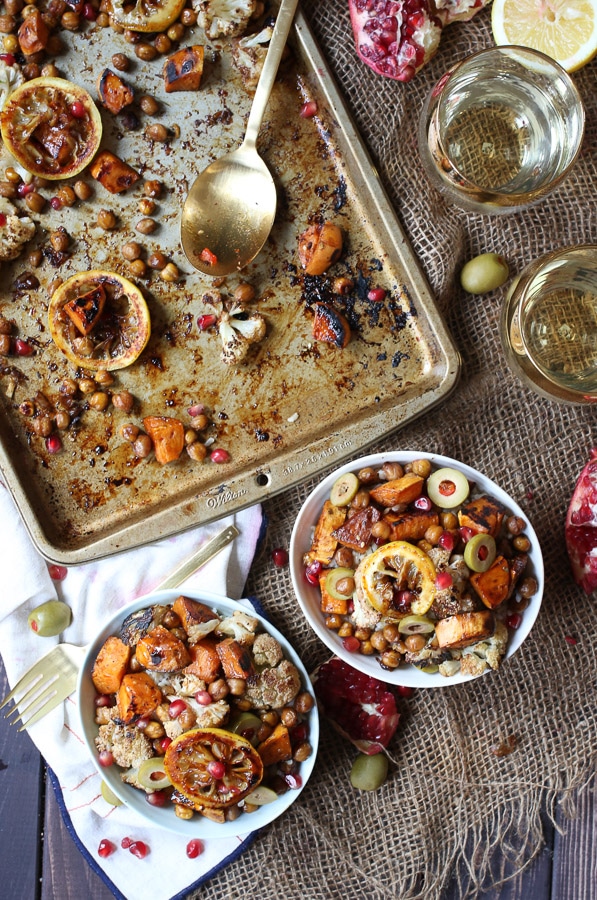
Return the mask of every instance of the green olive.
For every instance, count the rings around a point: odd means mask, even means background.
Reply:
[[[49,636],[56,636],[66,629],[70,625],[72,618],[72,612],[70,608],[66,603],[56,600],[51,600],[40,605],[29,614],[28,619],[29,627],[37,634],[42,637]]]
[[[420,667],[419,671],[423,672],[426,674],[434,674],[438,673],[439,669],[439,665],[435,664],[431,664],[424,667]]]
[[[409,635],[416,634],[427,634],[433,632],[435,627],[433,622],[425,616],[419,615],[408,615],[399,621],[398,627],[401,634]]]
[[[476,294],[481,294],[493,291],[505,283],[509,276],[509,267],[504,257],[496,253],[484,253],[468,261],[461,271],[460,278],[461,284],[465,291]]]
[[[352,596],[354,589],[354,569],[343,567],[337,567],[329,570],[326,576],[324,584],[325,589],[335,600],[346,600],[348,596]],[[352,582],[353,589],[347,593],[342,593],[337,589],[337,585],[345,579],[351,579],[346,582],[349,587]]]
[[[388,760],[384,753],[378,753],[372,755],[360,754],[355,758],[350,775],[350,779],[352,786],[356,789],[370,791],[376,790],[385,782],[388,772]]]
[[[360,485],[359,480],[355,474],[348,472],[338,477],[332,486],[330,494],[330,500],[333,505],[342,507],[348,505],[355,496],[359,489]]]
[[[171,786],[171,782],[164,768],[164,761],[163,757],[154,757],[145,760],[140,764],[137,777],[139,782],[144,788],[154,791],[158,791]]]
[[[104,800],[109,804],[116,807],[122,805],[122,801],[117,797],[106,782],[102,780],[101,785],[101,794]]]
[[[443,509],[452,509],[462,504],[468,498],[470,487],[466,476],[460,471],[450,467],[444,467],[434,471],[427,480],[427,492],[430,500],[437,506]]]
[[[478,573],[487,571],[495,560],[496,554],[496,544],[495,540],[491,535],[484,533],[480,533],[475,535],[465,544],[464,555],[464,560],[469,569]]]
[[[248,711],[242,711],[233,714],[226,726],[226,730],[239,735],[249,741],[255,746],[258,742],[257,734],[263,723],[259,717],[253,713]]]
[[[278,799],[278,794],[273,790],[264,785],[260,785],[246,797],[246,802],[247,802],[253,805],[260,806],[268,804]]]

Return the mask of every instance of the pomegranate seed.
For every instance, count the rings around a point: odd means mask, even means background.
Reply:
[[[207,690],[201,690],[196,692],[195,697],[196,702],[203,706],[209,706],[213,701],[212,697]]]
[[[29,194],[35,190],[34,184],[30,183],[21,182],[17,188],[17,193],[19,197],[25,197]]]
[[[98,16],[98,12],[92,4],[88,3],[84,5],[82,13],[84,18],[88,21],[95,21]]]
[[[384,289],[380,288],[373,288],[368,292],[367,297],[369,301],[377,303],[382,302],[385,298],[387,293]]]
[[[283,567],[287,565],[289,557],[288,556],[288,552],[283,548],[277,548],[272,551],[272,560],[275,566],[279,567]]]
[[[5,226],[7,221],[7,217],[5,213],[0,213],[0,227],[4,227]]]
[[[181,713],[187,709],[187,705],[182,699],[178,699],[169,704],[168,714],[171,719],[175,719],[182,714]]]
[[[518,613],[514,613],[508,616],[507,615],[505,622],[508,628],[515,630],[519,628],[522,622],[522,615]]]
[[[57,581],[61,581],[65,579],[68,571],[66,567],[59,565],[51,564],[48,568],[49,573],[52,580]]]
[[[447,551],[451,553],[454,550],[455,542],[454,536],[448,531],[444,531],[439,539],[438,544],[442,549]]]
[[[405,612],[409,612],[415,596],[411,591],[405,589],[398,592],[394,601],[394,605],[398,611]]]
[[[50,203],[51,207],[56,211],[60,210],[62,208],[63,204],[62,200],[58,197],[56,196],[51,198]]]
[[[30,356],[34,353],[34,349],[27,341],[20,338],[17,338],[14,343],[15,353],[19,356]]]
[[[317,112],[317,105],[315,101],[306,101],[301,108],[300,113],[301,118],[311,118],[315,116]]]
[[[94,700],[94,706],[97,708],[108,707],[112,707],[113,703],[111,696],[107,694],[102,694],[96,696]]]
[[[98,855],[102,858],[106,858],[110,856],[116,849],[115,845],[110,841],[106,839],[102,839],[99,844],[98,849]]]
[[[471,528],[466,526],[462,526],[459,530],[460,535],[464,543],[466,543],[474,536],[475,532]]]
[[[99,764],[103,767],[111,767],[114,763],[114,758],[112,752],[109,750],[103,750],[99,753],[98,760]]]
[[[128,848],[130,853],[140,859],[144,858],[149,854],[149,849],[148,845],[141,841],[133,841]]]
[[[221,780],[224,776],[226,772],[226,766],[222,761],[218,760],[211,760],[207,766],[207,770],[212,777],[217,780]]]
[[[202,841],[198,839],[194,839],[189,841],[186,847],[186,853],[188,857],[192,859],[197,857],[201,855],[204,851],[204,845]]]
[[[54,434],[47,437],[45,441],[47,451],[51,454],[59,453],[62,449],[62,442],[59,436]]]
[[[574,637],[570,635],[565,635],[565,640],[569,645],[574,646],[577,644],[577,639]]]
[[[213,265],[217,264],[218,260],[217,255],[212,252],[209,248],[204,248],[199,255],[200,260],[208,265]]]
[[[205,408],[203,404],[194,404],[187,409],[187,413],[193,418],[197,417],[205,412]]]
[[[158,741],[158,747],[160,751],[164,753],[172,742],[172,738],[168,737],[164,737]]]
[[[414,690],[411,686],[396,685],[396,691],[400,697],[409,698],[414,694]]]
[[[212,314],[205,314],[198,317],[197,322],[198,326],[201,331],[205,331],[211,328],[215,325],[217,321],[217,317]]]
[[[352,653],[360,651],[360,642],[357,637],[351,636],[346,636],[342,642],[344,647],[347,651]]]
[[[14,66],[16,62],[16,59],[13,53],[2,53],[0,56],[0,60],[8,66]]]
[[[229,453],[225,449],[217,448],[211,452],[210,457],[211,461],[215,463],[220,464],[229,462],[231,458]]]
[[[125,836],[121,841],[121,847],[124,849],[128,849],[133,841],[131,837]]]
[[[431,500],[426,496],[421,496],[415,500],[413,505],[418,509],[425,511],[430,511],[432,507]]]
[[[453,581],[452,575],[448,572],[444,571],[437,574],[435,581],[435,587],[439,590],[443,590],[448,589],[452,587]]]
[[[164,791],[156,791],[151,793],[146,794],[146,800],[149,804],[158,808],[162,807],[166,804],[167,796]]]
[[[137,729],[143,731],[149,724],[150,720],[148,716],[143,716],[137,720],[136,725]]]
[[[86,112],[84,104],[81,101],[77,100],[72,103],[70,110],[71,114],[74,118],[81,119],[85,116]]]
[[[307,566],[305,570],[305,577],[309,584],[314,585],[319,585],[319,576],[322,570],[322,562],[316,561]]]
[[[290,773],[284,774],[284,780],[290,789],[298,789],[302,786],[303,782],[302,777],[298,774]]]

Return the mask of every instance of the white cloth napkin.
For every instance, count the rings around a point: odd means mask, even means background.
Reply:
[[[0,617],[0,650],[11,686],[37,659],[49,651],[60,638],[40,638],[27,626],[28,613],[47,599],[62,599],[73,609],[73,621],[60,639],[81,646],[91,641],[106,619],[128,602],[150,591],[205,541],[227,524],[234,523],[241,533],[236,540],[184,583],[187,588],[200,588],[239,600],[256,548],[262,521],[261,507],[254,506],[224,520],[110,558],[67,569],[66,577],[60,581],[52,580],[48,564],[36,550],[6,487],[0,480],[0,564],[4,573]],[[239,853],[252,841],[252,835],[204,841],[204,853],[192,860],[186,856],[187,838],[149,825],[131,809],[109,806],[100,795],[101,780],[78,733],[80,727],[73,694],[66,702],[28,730],[31,738],[55,774],[54,781],[66,824],[82,852],[115,894],[114,887],[128,900],[147,900],[149,884],[152,900],[166,900],[184,894]],[[124,836],[145,842],[151,851],[142,861],[120,846]],[[96,853],[101,839],[109,839],[118,849],[104,860]]]

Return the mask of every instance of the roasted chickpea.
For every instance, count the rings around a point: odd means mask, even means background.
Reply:
[[[87,377],[83,377],[78,380],[78,389],[84,394],[90,394],[96,390],[96,385],[95,381],[91,378]]]
[[[144,260],[140,259],[134,260],[129,263],[129,268],[132,275],[138,278],[144,277],[147,273],[147,265]]]
[[[140,213],[145,216],[151,216],[155,212],[157,205],[153,199],[144,197],[140,199],[137,207]]]
[[[172,40],[164,33],[160,33],[155,36],[154,42],[154,46],[156,50],[159,54],[164,54],[169,53],[172,47]]]
[[[413,474],[417,475],[423,478],[428,478],[431,473],[432,468],[431,463],[428,459],[421,459],[412,461],[412,470]]]
[[[194,9],[186,8],[182,10],[180,17],[180,21],[184,26],[191,27],[195,25],[197,21],[197,13]]]
[[[392,480],[400,478],[404,475],[404,469],[399,463],[393,462],[384,462],[381,468],[381,473],[380,473],[385,480]]]
[[[156,123],[146,127],[145,132],[146,139],[159,143],[164,143],[168,141],[170,134],[167,127],[160,123]]]
[[[404,643],[407,649],[411,652],[417,652],[423,649],[427,641],[424,635],[420,634],[412,634],[405,638]]]
[[[246,282],[240,282],[234,290],[234,297],[237,302],[242,303],[250,303],[255,299],[256,293],[253,285]]]
[[[313,707],[315,702],[313,696],[307,691],[303,691],[298,694],[294,702],[294,707],[300,715],[308,713]]]
[[[127,413],[131,412],[135,403],[135,399],[133,394],[127,390],[123,390],[114,394],[112,400],[114,407]]]
[[[352,577],[346,577],[337,580],[335,587],[337,592],[342,595],[347,597],[351,597],[355,590],[355,579]]]
[[[132,423],[127,423],[120,428],[120,433],[124,440],[130,443],[134,442],[138,436],[140,430],[138,426]]]
[[[344,621],[340,627],[338,631],[338,635],[342,638],[352,636],[354,631],[354,628],[351,622]]]
[[[538,584],[537,580],[533,577],[526,577],[520,584],[518,591],[521,597],[528,599],[535,595],[538,589]]]
[[[158,52],[155,46],[147,42],[141,41],[135,44],[135,54],[141,61],[152,61],[158,56]]]
[[[161,738],[165,736],[165,731],[162,723],[154,720],[152,720],[145,726],[144,733],[149,739],[153,740]]]
[[[88,402],[91,408],[97,411],[104,411],[108,406],[110,402],[110,397],[106,392],[100,391],[95,391],[90,395]]]
[[[330,614],[325,617],[324,623],[326,627],[330,630],[338,630],[341,626],[343,624],[343,620],[341,616],[337,614]]]
[[[372,536],[378,541],[387,541],[391,537],[392,529],[389,523],[381,520],[372,524],[371,531]]]
[[[392,623],[392,624],[385,625],[382,632],[384,637],[388,643],[392,644],[400,639],[400,634],[399,629],[397,625]]]
[[[145,458],[150,455],[153,449],[153,444],[150,437],[147,434],[140,432],[133,442],[133,449],[135,456],[141,459]]]
[[[80,25],[80,16],[75,10],[67,10],[61,17],[61,24],[64,29],[70,31],[76,31]]]
[[[299,743],[295,750],[293,754],[293,759],[297,762],[302,762],[306,760],[311,756],[313,751],[312,747],[308,741],[304,741]]]
[[[116,227],[117,221],[116,216],[112,210],[101,209],[98,214],[97,221],[98,226],[104,230],[112,230]]]
[[[148,235],[153,233],[158,226],[154,218],[147,217],[138,221],[135,227],[138,232],[144,235]]]
[[[377,471],[371,467],[367,467],[360,470],[357,475],[359,481],[363,484],[370,484],[378,481],[378,476]]]
[[[83,201],[88,200],[92,196],[93,192],[92,187],[88,183],[81,179],[78,179],[75,183],[73,188],[76,196],[78,199]]]
[[[341,546],[339,546],[334,555],[335,562],[340,566],[347,568],[354,568],[354,553],[350,548]]]
[[[394,649],[390,649],[383,652],[382,656],[380,658],[380,664],[383,669],[394,670],[401,664],[401,655]]]
[[[207,690],[214,700],[223,700],[230,692],[228,684],[225,679],[220,678],[209,684]]]
[[[174,42],[178,42],[184,37],[185,31],[184,23],[182,21],[173,24],[169,27],[166,33],[170,40]],[[185,10],[182,12],[188,12],[191,10]]]
[[[290,707],[286,707],[281,710],[280,716],[280,720],[286,727],[290,728],[295,727],[299,720],[298,714],[295,708]]]
[[[515,549],[520,552],[526,553],[530,550],[531,546],[531,542],[526,535],[521,534],[514,537],[512,543]]]
[[[139,98],[139,106],[143,113],[153,116],[159,111],[159,104],[157,100],[153,97],[149,95],[144,95]]]
[[[521,534],[524,530],[525,526],[524,520],[520,517],[512,515],[514,516],[509,516],[506,520],[506,528],[509,533],[516,536]]]
[[[6,334],[0,334],[0,356],[7,356],[10,354],[12,347],[12,340],[10,335]]]
[[[458,527],[458,521],[457,517],[454,513],[450,512],[443,512],[440,516],[440,521],[443,528],[448,531],[455,531]]]
[[[334,279],[332,287],[333,292],[341,296],[346,296],[354,289],[354,283],[352,279],[345,276]]]
[[[180,274],[177,266],[172,262],[168,262],[164,268],[160,272],[160,277],[164,282],[169,283],[175,283],[179,280]]]
[[[373,632],[370,639],[371,644],[376,651],[381,653],[386,650],[388,646],[388,642],[384,636],[382,631],[378,630]]]
[[[125,54],[121,53],[115,53],[111,59],[113,67],[119,71],[128,71],[130,67],[130,60]]]
[[[233,696],[241,696],[245,693],[246,689],[246,680],[239,678],[229,678],[227,681],[230,693]]]
[[[147,261],[148,266],[153,269],[160,270],[164,268],[168,263],[168,259],[162,251],[156,251],[150,255]]]
[[[427,542],[433,546],[437,545],[440,538],[444,531],[441,525],[431,525],[425,532],[424,537]]]
[[[206,458],[207,454],[207,449],[204,444],[197,440],[187,445],[186,450],[189,457],[195,461],[200,462]]]
[[[278,724],[280,720],[279,713],[274,710],[269,710],[259,714],[259,716],[263,722],[269,725],[273,728]]]
[[[57,196],[61,201],[63,205],[69,207],[73,206],[76,202],[77,196],[73,188],[69,185],[62,185],[57,192]]]
[[[46,199],[38,191],[34,191],[25,197],[25,203],[32,212],[37,213],[42,212],[46,204]]]
[[[70,236],[64,228],[61,226],[51,233],[49,238],[52,248],[57,252],[65,252],[68,248],[70,244]]]

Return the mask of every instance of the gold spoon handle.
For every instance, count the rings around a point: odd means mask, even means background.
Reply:
[[[281,0],[268,50],[251,108],[246,131],[242,146],[248,148],[255,148],[258,134],[271,92],[299,0]]]
[[[163,590],[176,587],[197,570],[211,559],[240,534],[239,530],[234,525],[230,525],[218,533],[203,545],[167,577],[163,582],[159,583],[155,590]]]

